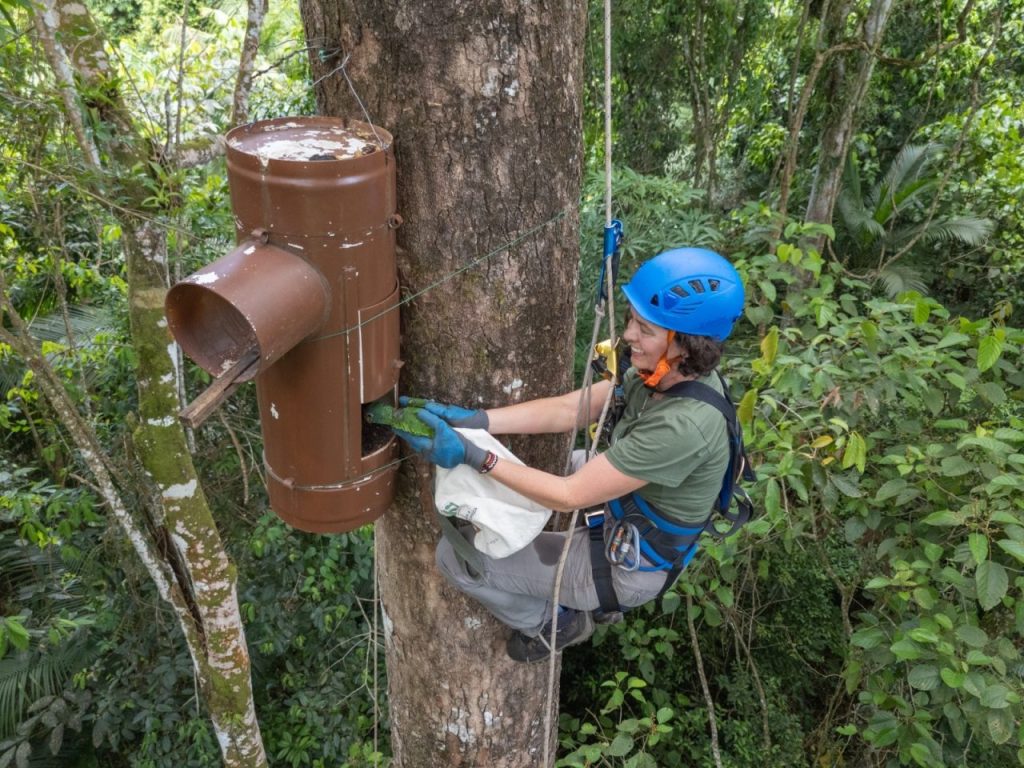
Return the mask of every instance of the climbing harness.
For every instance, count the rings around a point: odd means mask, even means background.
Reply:
[[[726,420],[729,446],[729,459],[719,494],[709,515],[702,524],[688,526],[669,521],[636,492],[608,502],[606,509],[614,521],[606,535],[605,511],[591,512],[586,519],[589,531],[592,570],[605,623],[612,623],[622,618],[622,610],[612,582],[612,567],[645,571],[667,571],[665,583],[658,597],[665,594],[696,554],[701,534],[707,532],[720,540],[733,535],[755,515],[751,499],[739,482],[755,482],[756,476],[747,458],[741,427],[725,379],[718,373],[723,391],[722,395],[709,385],[696,381],[679,382],[661,393],[669,397],[694,399],[716,408]],[[730,523],[728,530],[721,532],[713,525],[719,517]],[[642,566],[641,558],[649,564]]]

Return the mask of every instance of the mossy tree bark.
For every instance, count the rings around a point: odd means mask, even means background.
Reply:
[[[167,286],[167,240],[145,201],[151,195],[141,174],[163,162],[155,147],[137,128],[118,90],[117,74],[105,53],[103,37],[84,6],[73,0],[41,0],[34,7],[36,32],[64,94],[72,125],[82,125],[81,113],[92,115],[92,131],[75,130],[101,196],[118,201],[128,276],[131,338],[137,359],[139,407],[134,443],[152,499],[150,510],[155,530],[146,533],[127,512],[98,452],[98,443],[89,426],[75,416],[56,385],[46,392],[104,491],[105,499],[179,620],[217,736],[226,766],[265,766],[266,758],[253,704],[249,659],[237,600],[235,571],[227,556],[187,448],[184,431],[176,416],[180,406],[176,389],[176,352],[163,315],[163,301]],[[35,367],[47,365],[39,355],[26,358]]]
[[[859,44],[856,51],[834,56],[829,61],[827,73],[830,111],[819,138],[818,158],[805,218],[809,222],[831,224],[834,208],[840,192],[843,170],[854,134],[857,115],[864,101],[883,39],[886,27],[895,0],[871,0],[858,30]],[[836,30],[845,32],[846,14],[859,11],[855,4],[843,4]],[[824,244],[824,238],[819,238],[819,248]]]
[[[395,136],[398,175],[400,274],[405,296],[416,297],[403,307],[403,392],[471,405],[497,406],[567,391],[571,386],[578,246],[577,208],[580,178],[582,48],[586,5],[571,1],[522,3],[511,0],[424,0],[393,6],[367,0],[302,0],[302,9],[321,106],[324,113],[366,119],[338,68],[347,58],[346,71],[372,118]],[[544,752],[547,667],[514,664],[504,653],[508,630],[443,582],[433,562],[437,537],[428,467],[408,461],[401,477],[396,504],[377,524],[393,750],[396,767],[485,766],[492,768],[540,765]],[[563,437],[514,441],[512,448],[529,463],[561,472],[567,446]],[[476,258],[495,252],[461,273]]]

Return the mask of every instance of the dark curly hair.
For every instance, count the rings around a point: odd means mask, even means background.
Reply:
[[[718,365],[724,349],[724,343],[716,341],[708,336],[683,334],[676,332],[676,338],[681,347],[688,353],[678,365],[678,371],[685,376],[704,376],[711,373]]]

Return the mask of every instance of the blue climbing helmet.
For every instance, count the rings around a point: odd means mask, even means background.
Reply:
[[[723,256],[704,248],[684,247],[663,252],[643,263],[623,289],[635,312],[649,323],[684,334],[708,336],[722,343],[730,334],[735,322],[742,314],[745,298],[743,283],[737,271]]]

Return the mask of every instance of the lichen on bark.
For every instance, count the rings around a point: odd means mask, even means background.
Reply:
[[[70,122],[81,125],[78,102],[91,110],[91,119],[102,122],[104,129],[90,133],[100,146],[93,146],[84,131],[75,130],[85,155],[104,164],[104,173],[97,175],[98,192],[118,200],[128,276],[131,342],[137,358],[138,414],[132,442],[152,492],[150,514],[156,534],[172,544],[160,547],[137,538],[144,535],[124,513],[117,516],[150,570],[180,623],[220,746],[225,766],[261,767],[267,763],[253,702],[248,652],[237,599],[236,573],[226,554],[186,442],[184,431],[177,418],[176,354],[163,314],[163,298],[166,291],[167,245],[165,231],[155,225],[143,174],[162,163],[160,152],[139,131],[118,90],[118,81],[105,52],[103,36],[82,4],[63,0],[40,0],[34,7],[36,23],[55,76],[65,90],[76,90],[78,101],[64,99]],[[76,443],[95,457],[99,442],[76,420]],[[103,487],[109,482],[104,464],[97,456],[90,465]],[[109,502],[118,514],[116,491],[111,485]],[[135,216],[132,211],[145,211],[147,216]],[[59,402],[60,391],[51,394]]]

